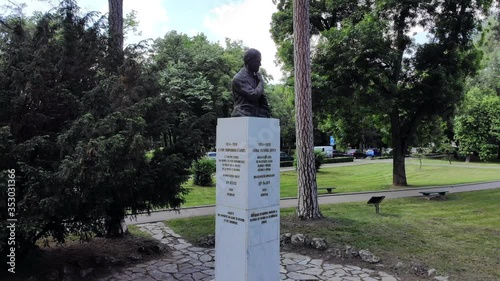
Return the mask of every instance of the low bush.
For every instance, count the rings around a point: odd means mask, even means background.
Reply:
[[[323,161],[323,163],[338,163],[349,162],[353,162],[354,160],[354,158],[352,157],[337,157],[333,158],[325,158]]]
[[[368,157],[368,159],[375,160],[391,159],[394,157],[392,156],[377,156],[375,157]]]
[[[325,157],[324,153],[320,151],[316,151],[315,149],[314,153],[315,157],[315,166],[316,172],[319,171],[320,168],[323,163],[324,163]],[[298,158],[296,152],[294,155],[293,167],[297,168],[297,160]]]
[[[290,167],[294,166],[294,161],[281,161],[280,163],[280,167]]]
[[[209,186],[213,185],[213,176],[216,170],[216,163],[215,159],[210,158],[204,157],[193,163],[192,169],[193,175],[193,184],[201,186]]]

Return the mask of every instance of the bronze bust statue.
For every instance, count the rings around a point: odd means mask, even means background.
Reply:
[[[257,117],[270,118],[270,112],[267,98],[264,94],[264,82],[262,76],[258,72],[261,65],[261,53],[255,49],[250,49],[245,52],[244,59],[244,66],[234,77],[232,83],[232,91],[234,104],[234,108],[231,117]]]

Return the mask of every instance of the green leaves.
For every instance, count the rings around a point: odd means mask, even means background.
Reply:
[[[483,58],[481,62],[483,68],[478,71],[477,75],[467,81],[468,90],[466,93],[465,98],[454,121],[456,136],[462,154],[476,153],[484,160],[495,158],[500,158],[500,101],[498,76],[500,72],[499,64],[500,54],[497,48],[492,47],[498,45],[500,39],[497,35],[500,24],[498,20],[491,18],[485,21],[487,27],[481,35],[481,40],[478,41],[478,48],[483,54]]]
[[[473,88],[467,94],[464,104],[460,113],[455,119],[455,127],[456,139],[458,140],[461,153],[467,155],[474,152],[478,153],[482,160],[486,160],[498,157],[500,142],[500,97],[495,94],[492,90]]]
[[[172,105],[171,109],[179,116],[178,125],[171,127],[167,133],[167,139],[172,140],[172,132],[175,136],[177,129],[184,138],[192,139],[196,138],[199,142],[196,146],[197,151],[211,149],[215,144],[215,134],[216,118],[230,116],[232,109],[231,82],[234,75],[241,68],[244,49],[240,42],[226,41],[225,49],[217,43],[209,42],[204,34],[191,37],[173,31],[168,33],[163,38],[155,40],[153,62],[151,68],[157,72],[161,92],[167,103]],[[185,136],[188,129],[189,136]]]
[[[109,58],[105,25],[92,14],[80,16],[74,1],[64,1],[60,9],[44,15],[40,15],[32,22],[14,18],[8,20],[16,28],[10,29],[0,25],[0,105],[7,110],[0,112],[0,169],[15,169],[20,183],[15,197],[19,205],[20,225],[26,226],[15,231],[23,248],[30,249],[39,238],[51,236],[62,242],[70,232],[84,236],[92,233],[104,234],[103,222],[114,223],[122,219],[126,212],[148,211],[156,207],[177,208],[183,203],[186,192],[180,185],[189,179],[191,163],[202,155],[203,149],[214,146],[216,117],[229,116],[231,108],[230,84],[232,76],[240,69],[243,49],[240,43],[228,41],[225,49],[217,44],[208,42],[204,34],[193,37],[171,33],[156,41],[152,51],[155,55],[141,53],[141,46],[126,48],[122,65],[115,65]],[[1,185],[0,200],[5,201],[5,186]],[[146,157],[147,151],[152,151],[151,158]],[[134,25],[133,14],[128,23]]]
[[[317,38],[317,44],[312,46],[313,70],[313,103],[315,118],[329,130],[337,130],[341,135],[354,134],[348,129],[359,126],[361,120],[373,115],[388,123],[374,123],[381,132],[389,126],[396,158],[400,166],[399,173],[395,170],[395,185],[406,185],[403,153],[409,145],[414,143],[419,127],[439,116],[445,121],[451,120],[454,106],[462,99],[465,77],[475,74],[479,66],[480,55],[474,47],[472,39],[479,25],[477,14],[487,10],[493,1],[445,1],[411,0],[398,1],[388,0],[370,1],[314,1],[310,2],[311,16],[311,35]],[[290,17],[291,13],[290,1],[282,0],[278,6],[278,12],[273,15],[272,30],[273,38],[278,47],[278,55],[287,70],[293,70],[292,50],[290,40],[292,34]],[[428,42],[417,42],[409,35],[417,28],[423,29],[429,37]],[[350,137],[339,136],[343,142]],[[360,141],[364,134],[355,136]]]
[[[193,184],[201,186],[210,186],[214,183],[212,178],[216,171],[216,165],[215,160],[207,157],[204,157],[194,162],[192,166],[193,174]]]

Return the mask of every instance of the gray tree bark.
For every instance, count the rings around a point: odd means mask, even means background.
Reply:
[[[407,186],[406,172],[405,167],[405,154],[409,136],[408,131],[402,133],[401,123],[399,115],[399,110],[397,106],[393,104],[393,110],[390,115],[393,147],[393,186]],[[394,43],[398,51],[398,55],[395,59],[394,64],[394,69],[391,81],[391,90],[394,98],[398,96],[398,84],[401,77],[403,61],[403,55],[409,43],[405,39],[405,23],[409,13],[409,6],[406,6],[406,8],[402,9],[395,23],[397,31]],[[416,130],[417,124],[414,124],[415,128],[411,128]],[[406,135],[404,140],[402,135]]]
[[[108,0],[109,16],[108,14],[109,28],[109,39],[108,46],[109,48],[108,52],[111,58],[113,68],[117,70],[122,65],[124,57],[123,48],[124,41],[123,30],[123,0]],[[119,213],[119,215],[115,217],[108,217],[105,221],[107,233],[107,236],[113,237],[120,236],[128,232],[128,229],[124,219],[123,210],[118,210],[113,213]]]
[[[314,150],[313,128],[311,90],[311,78],[310,49],[309,4],[309,0],[293,0],[293,7],[294,52],[295,97],[296,121],[297,166],[298,180],[298,201],[297,214],[300,219],[319,219],[323,217],[320,211],[318,202]]]
[[[123,0],[108,0],[109,12],[108,18],[109,24],[109,53],[112,58],[114,65],[119,66],[123,63],[123,43],[124,39],[123,32]]]
[[[401,135],[399,117],[399,112],[395,108],[391,114],[391,128],[393,148],[393,186],[407,186],[406,172],[405,167],[405,162],[406,142],[403,141]]]

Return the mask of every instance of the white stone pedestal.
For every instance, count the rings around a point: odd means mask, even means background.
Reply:
[[[279,250],[280,244],[279,219],[280,177],[280,135],[279,120],[275,119],[250,117],[218,118],[216,147],[217,151],[216,218],[216,240],[215,281],[278,281],[280,277],[280,263]]]

